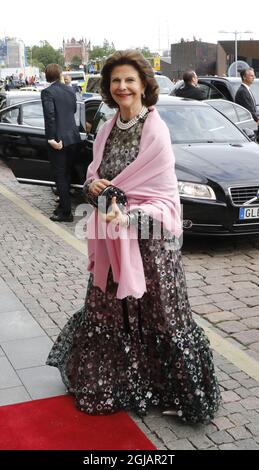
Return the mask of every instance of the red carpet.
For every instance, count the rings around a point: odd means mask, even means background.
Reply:
[[[77,410],[74,405],[74,399],[70,396],[60,396],[0,407],[0,450],[7,450],[130,450],[151,450],[155,448],[127,414],[122,412],[107,416],[89,416]]]

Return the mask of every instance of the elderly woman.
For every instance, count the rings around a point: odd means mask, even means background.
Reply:
[[[127,199],[127,205],[120,205],[114,196],[108,213],[96,208],[88,223],[89,279],[87,293],[84,307],[71,318],[59,336],[49,355],[47,363],[58,368],[68,389],[75,397],[77,407],[88,414],[108,414],[116,411],[133,409],[140,415],[145,414],[150,406],[158,405],[165,413],[176,414],[185,421],[196,422],[206,422],[212,419],[220,401],[220,395],[208,341],[203,331],[193,320],[187,294],[185,277],[178,240],[181,234],[180,206],[174,160],[168,128],[162,120],[154,106],[158,98],[158,87],[150,64],[139,51],[130,50],[115,53],[107,59],[102,71],[101,91],[104,101],[111,107],[117,108],[117,114],[101,128],[95,141],[93,163],[89,166],[85,188],[86,200],[96,207],[98,197],[112,185],[124,193]]]

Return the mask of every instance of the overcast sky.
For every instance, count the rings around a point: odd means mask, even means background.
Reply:
[[[61,47],[63,38],[68,39],[72,37],[79,39],[83,37],[91,41],[92,45],[102,45],[104,37],[110,42],[114,42],[116,49],[123,49],[131,47],[148,47],[153,51],[167,49],[170,43],[178,42],[182,38],[192,40],[194,36],[202,41],[215,43],[219,40],[229,40],[234,39],[234,34],[219,34],[219,30],[244,32],[248,30],[253,32],[248,34],[239,34],[237,39],[259,39],[258,19],[259,15],[259,0],[251,0],[247,3],[227,0],[220,0],[213,2],[206,0],[183,1],[165,0],[112,0],[76,1],[44,0],[40,2],[23,2],[16,0],[1,2],[1,10],[0,37],[9,36],[20,38],[28,45],[39,45],[40,40],[46,40],[55,48]]]

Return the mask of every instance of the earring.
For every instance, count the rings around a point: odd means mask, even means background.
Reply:
[[[145,99],[146,95],[145,97],[145,92],[142,93],[142,98]]]

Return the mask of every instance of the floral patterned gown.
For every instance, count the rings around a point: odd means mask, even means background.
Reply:
[[[116,298],[117,286],[114,282],[110,270],[105,294],[93,284],[92,273],[89,278],[85,304],[68,322],[60,333],[49,354],[47,364],[59,368],[63,380],[69,392],[75,396],[76,406],[87,414],[108,414],[121,410],[134,410],[140,415],[145,415],[149,407],[157,405],[162,409],[173,408],[182,420],[192,422],[207,422],[212,419],[219,405],[220,393],[214,370],[213,359],[208,340],[203,331],[193,320],[187,294],[185,276],[177,240],[164,234],[160,240],[153,239],[151,230],[148,239],[139,239],[139,245],[143,263],[147,287],[147,291],[140,300],[131,297],[121,300]],[[136,158],[138,153],[143,122],[139,122],[127,130],[121,130],[115,125],[106,143],[103,159],[98,171],[100,178],[111,180]],[[137,223],[139,228],[144,221],[152,229],[152,219],[138,211],[131,215],[131,223]]]

